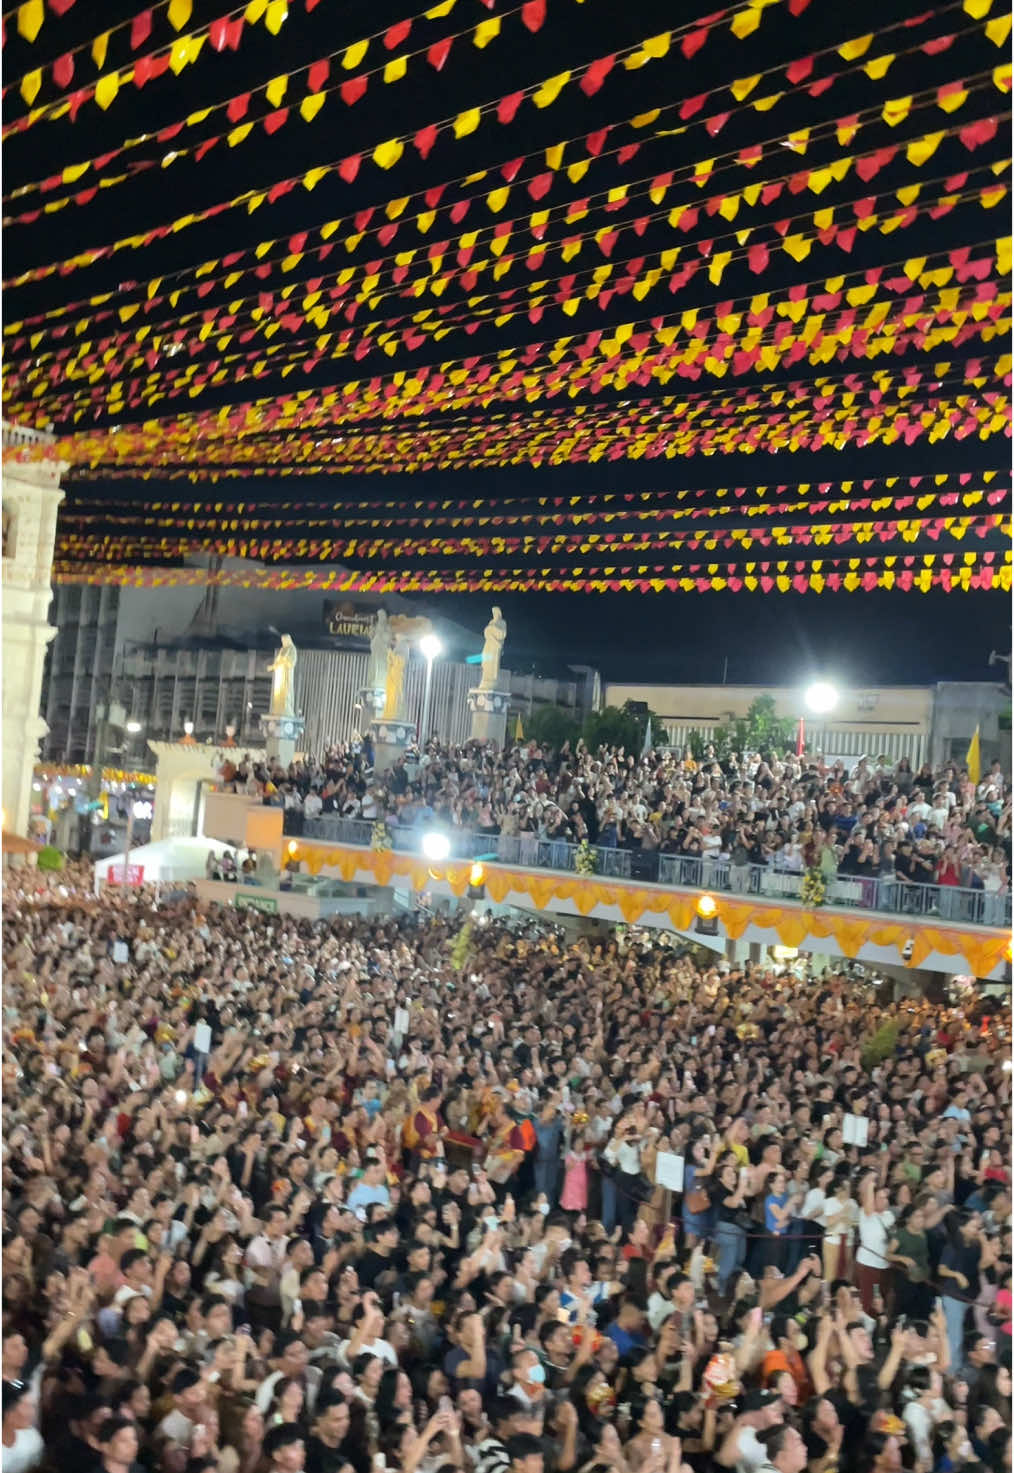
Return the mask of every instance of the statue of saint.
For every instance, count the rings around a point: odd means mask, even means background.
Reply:
[[[281,645],[273,661],[268,667],[273,677],[270,710],[270,715],[296,717],[295,704],[294,674],[298,655],[291,637],[286,634],[281,636]]]
[[[392,635],[386,610],[380,609],[376,617],[376,622],[370,642],[370,654],[367,679],[367,688],[374,690],[386,689],[387,672],[392,642]]]
[[[408,641],[398,634],[395,638],[386,660],[385,699],[382,718],[396,720],[403,717],[402,707],[406,665],[408,654]]]
[[[479,689],[485,691],[493,691],[497,689],[497,681],[499,676],[501,655],[506,636],[506,623],[498,606],[493,606],[491,620],[484,630],[484,644],[481,657],[482,665],[482,674]]]

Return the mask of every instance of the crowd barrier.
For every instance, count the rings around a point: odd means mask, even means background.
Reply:
[[[733,866],[729,862],[615,847],[592,846],[596,875],[667,887],[715,891],[799,902],[803,874],[762,865]],[[839,908],[917,916],[933,916],[954,923],[1003,927],[1011,925],[1011,895],[972,888],[909,883],[900,879],[841,876],[828,880],[823,904]],[[451,858],[462,860],[487,859],[523,868],[576,872],[578,845],[532,835],[508,836],[447,828]],[[284,814],[284,835],[368,848],[372,843],[374,821],[325,815],[309,818],[296,809]],[[424,829],[387,823],[394,851],[419,855]]]

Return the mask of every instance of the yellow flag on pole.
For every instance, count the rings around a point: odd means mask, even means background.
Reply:
[[[520,712],[516,716],[514,735],[514,740],[517,742],[523,741],[524,737],[522,718]]]
[[[977,725],[966,754],[965,761],[971,780],[977,787],[980,781],[981,775],[980,729]]]

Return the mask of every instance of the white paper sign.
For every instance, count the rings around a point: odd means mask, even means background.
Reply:
[[[846,1113],[843,1122],[842,1134],[844,1143],[848,1145],[854,1144],[862,1148],[867,1147],[869,1136],[869,1122],[867,1118]]]
[[[408,1035],[410,1028],[410,1014],[408,1008],[398,1006],[396,1009],[394,1017],[394,1031],[399,1037],[403,1039]]]
[[[194,1047],[197,1052],[210,1055],[212,1040],[211,1028],[206,1021],[196,1023],[194,1035]]]
[[[656,1154],[655,1175],[655,1184],[675,1192],[682,1192],[684,1187],[685,1157],[669,1152],[660,1152]]]
[[[127,964],[129,960],[129,950],[128,945],[123,941],[117,940],[113,942],[112,953],[112,959],[114,963],[120,965]]]

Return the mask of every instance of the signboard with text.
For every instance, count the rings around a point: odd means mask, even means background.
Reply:
[[[325,622],[329,633],[341,648],[366,650],[372,636],[376,620],[376,611],[350,602],[324,604]]]
[[[143,884],[144,876],[144,866],[132,864],[127,866],[127,875],[126,882],[128,886],[139,887]],[[110,885],[123,885],[123,877],[124,867],[122,863],[110,866],[106,874],[106,883]]]
[[[279,910],[278,902],[274,897],[240,892],[234,898],[234,908],[257,910],[269,914],[277,914]]]

